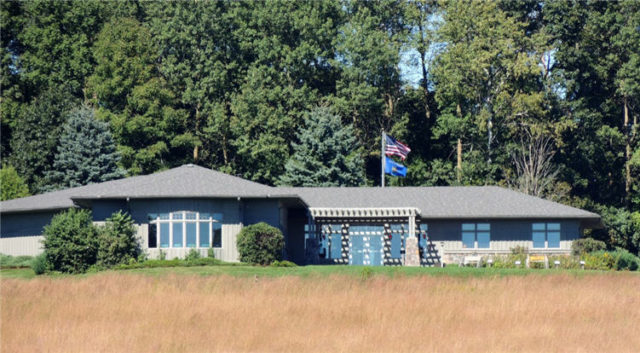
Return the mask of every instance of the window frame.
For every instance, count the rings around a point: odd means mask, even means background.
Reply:
[[[461,233],[460,237],[463,249],[491,249],[491,222],[466,222],[461,224]],[[487,246],[485,248],[484,246],[480,247],[479,234],[484,234],[488,234]],[[465,240],[465,236],[469,236],[472,235],[473,239],[473,246],[468,246],[469,242]]]
[[[156,235],[155,233],[156,245],[153,249],[196,249],[223,248],[222,239],[221,238],[219,246],[215,246],[215,231],[219,229],[221,232],[223,215],[221,213],[201,212],[189,210],[171,211],[170,212],[154,213],[148,213],[149,225],[155,225]],[[187,224],[195,224],[195,246],[190,246],[187,242]],[[202,246],[201,237],[201,224],[208,224],[208,246]],[[165,236],[163,229],[168,230],[168,242],[167,246],[163,246],[162,237]],[[174,239],[174,230],[180,228],[181,238],[182,239]],[[147,237],[147,246],[150,248],[148,243],[149,235]],[[178,240],[181,246],[176,246]]]
[[[562,233],[562,226],[561,222],[531,222],[531,233],[532,249],[561,249]],[[544,234],[544,247],[536,246],[536,241],[534,240],[534,236],[536,233],[540,234]],[[549,235],[550,233],[557,234],[557,246],[550,246]]]

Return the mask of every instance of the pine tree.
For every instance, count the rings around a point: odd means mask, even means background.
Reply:
[[[108,124],[95,119],[93,111],[84,105],[79,109],[72,111],[67,118],[59,143],[53,165],[53,170],[49,171],[46,176],[48,182],[47,189],[56,189],[79,186],[97,182],[101,182],[119,178],[124,176],[124,171],[117,166],[120,157],[116,150],[114,142],[108,128]]]
[[[280,184],[295,186],[358,186],[364,184],[364,167],[359,153],[353,128],[342,124],[340,117],[334,114],[326,107],[319,107],[307,114],[305,126],[301,128],[297,134],[298,143],[293,143],[294,152],[285,165],[285,172],[280,180]]]
[[[0,171],[0,183],[1,195],[0,199],[1,201],[28,196],[29,192],[27,185],[24,181],[18,174],[14,167],[9,165],[4,165]]]
[[[67,87],[61,86],[53,89],[49,89],[33,99],[29,105],[23,105],[13,130],[10,143],[12,152],[8,162],[15,167],[19,175],[23,176],[32,193],[42,190],[45,174],[53,163],[63,126],[68,113],[77,101],[70,95]],[[5,138],[3,130],[3,139]]]

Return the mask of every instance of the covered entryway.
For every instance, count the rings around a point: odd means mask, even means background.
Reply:
[[[305,238],[307,263],[322,263],[378,266],[383,265],[420,265],[417,235],[416,218],[419,214],[419,210],[415,208],[309,208],[310,217]],[[410,242],[406,245],[409,237],[416,241]]]

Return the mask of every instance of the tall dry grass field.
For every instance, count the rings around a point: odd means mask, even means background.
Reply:
[[[366,281],[351,277],[254,279],[219,276],[204,277],[179,275],[153,276],[111,273],[80,278],[17,280],[4,279],[1,284],[1,352],[266,352],[275,351],[298,352],[604,352],[640,352],[640,276],[630,274],[576,276],[562,275],[486,278],[416,277],[374,277]]]

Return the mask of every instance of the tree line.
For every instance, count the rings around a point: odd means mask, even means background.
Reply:
[[[96,181],[77,171],[76,179],[68,177],[76,137],[63,137],[72,119],[83,116],[103,123],[86,130],[115,146],[104,149],[111,167],[107,174],[114,176],[145,174],[187,163],[194,163],[271,185],[349,183],[359,185],[380,185],[380,136],[382,129],[410,146],[407,178],[390,177],[390,185],[500,185],[601,213],[607,227],[590,235],[637,253],[640,246],[640,160],[638,117],[640,113],[640,1],[567,1],[355,0],[241,2],[222,0],[193,2],[5,1],[1,3],[2,60],[1,101],[3,175],[17,173],[32,193]],[[348,155],[315,153],[313,142],[325,130],[343,138],[326,137]],[[303,166],[335,168],[321,181]],[[406,83],[406,68],[420,78],[412,84]]]

